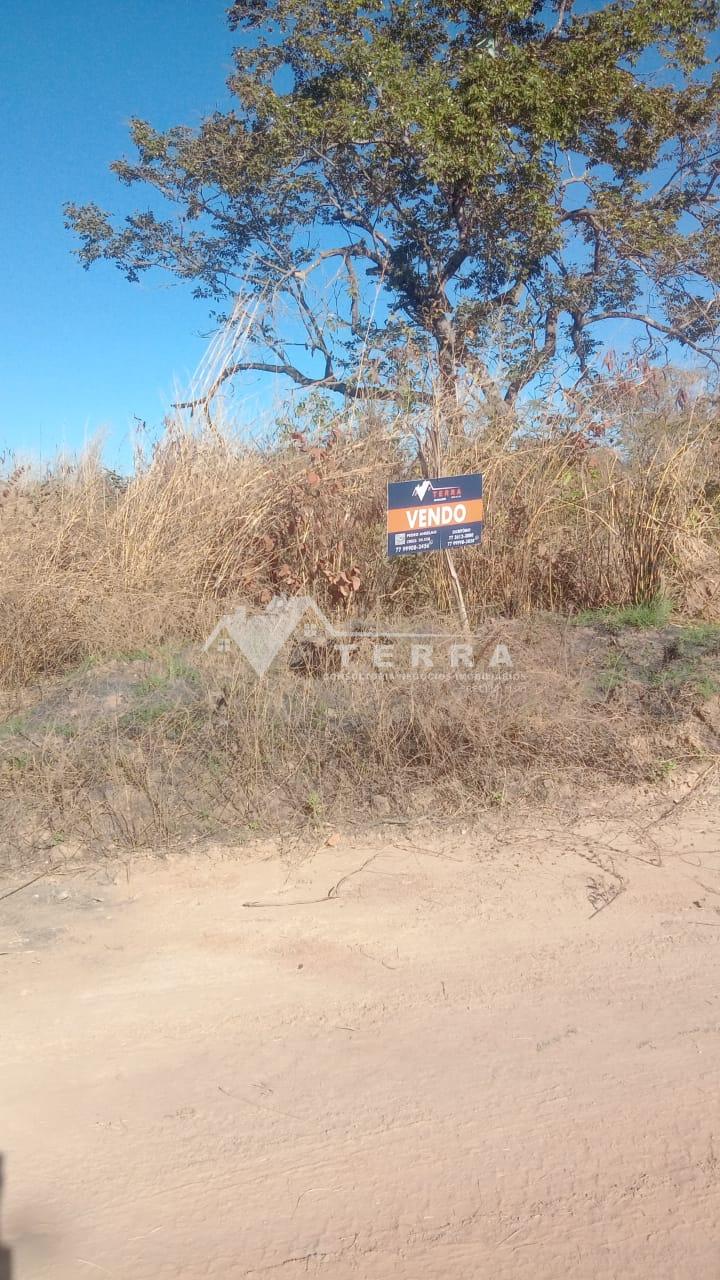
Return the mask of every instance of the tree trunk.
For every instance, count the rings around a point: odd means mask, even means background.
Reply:
[[[438,357],[438,385],[434,403],[435,431],[437,435],[439,448],[438,462],[440,463],[444,448],[463,434],[463,414],[460,402],[455,330],[448,315],[444,314],[436,325],[435,334]]]

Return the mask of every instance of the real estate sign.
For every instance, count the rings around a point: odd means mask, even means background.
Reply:
[[[481,541],[483,522],[483,488],[482,475],[475,474],[388,484],[387,521],[387,548],[389,556],[405,555],[444,549],[453,549],[477,545]]]

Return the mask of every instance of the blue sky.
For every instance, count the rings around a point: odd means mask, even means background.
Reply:
[[[162,128],[177,123],[197,124],[205,113],[228,104],[226,85],[233,39],[225,20],[227,0],[13,0],[4,6],[0,36],[0,171],[4,175],[0,195],[0,265],[3,301],[0,310],[0,448],[51,457],[59,447],[77,448],[101,428],[107,432],[106,457],[110,465],[127,467],[133,413],[157,428],[172,398],[175,382],[184,386],[205,350],[206,313],[187,288],[156,276],[132,287],[107,263],[85,272],[72,255],[73,237],[63,227],[62,205],[66,200],[93,201],[115,212],[127,212],[139,202],[137,192],[121,187],[107,166],[128,149],[127,124],[131,115],[143,116]]]
[[[0,466],[7,450],[50,460],[59,449],[77,450],[100,431],[106,436],[105,458],[110,467],[129,468],[134,414],[157,433],[178,387],[183,392],[205,351],[211,326],[206,306],[192,299],[190,286],[152,272],[132,287],[115,268],[102,262],[86,273],[72,254],[75,238],[64,228],[62,208],[65,201],[92,201],[120,216],[144,203],[141,191],[122,187],[108,169],[111,161],[130,151],[127,121],[135,114],[162,128],[178,123],[197,125],[207,112],[230,105],[226,84],[235,40],[226,23],[226,0],[8,0],[0,29],[0,173],[0,266],[4,300],[0,310]],[[268,419],[275,397],[259,376],[258,387],[236,406],[248,425]]]

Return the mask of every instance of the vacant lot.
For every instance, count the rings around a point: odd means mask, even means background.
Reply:
[[[136,1280],[325,1276],[334,1280],[441,1280],[711,1277],[720,1269],[717,1075],[719,1062],[720,802],[713,769],[705,769],[662,795],[606,791],[581,811],[561,800],[551,814],[490,814],[479,827],[451,833],[423,825],[385,825],[357,839],[341,835],[313,845],[259,845],[239,861],[219,846],[201,857],[141,858],[39,880],[0,902],[0,958],[4,979],[1,1085],[6,1183],[3,1226],[14,1252],[16,1280],[77,1280],[81,1276]]]
[[[117,655],[114,660],[94,660],[0,696],[0,868],[20,880],[52,863],[144,849],[187,849],[200,840],[235,846],[257,836],[328,831],[352,818],[359,822],[386,817],[452,821],[498,807],[505,815],[526,799],[547,800],[571,786],[579,796],[610,783],[657,783],[708,764],[720,753],[720,625],[678,622],[648,627],[620,620],[633,610],[574,623],[556,616],[490,620],[475,634],[473,670],[448,673],[445,641],[435,641],[436,670],[413,672],[400,644],[392,653],[397,675],[374,672],[359,653],[356,679],[282,669],[259,681],[242,656],[214,664],[197,646]],[[492,654],[501,644],[513,666],[492,670]]]

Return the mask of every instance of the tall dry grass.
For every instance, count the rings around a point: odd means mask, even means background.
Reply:
[[[204,639],[221,612],[238,601],[261,604],[277,592],[312,592],[324,608],[367,617],[452,612],[452,598],[442,559],[431,556],[388,561],[384,551],[385,482],[418,473],[410,424],[366,413],[340,415],[318,431],[287,431],[268,446],[251,445],[212,425],[193,431],[177,420],[132,477],[123,480],[105,471],[96,450],[73,465],[60,464],[39,479],[17,469],[0,484],[0,683],[25,685],[41,672],[57,672],[86,657]],[[547,419],[540,431],[501,421],[456,439],[446,449],[447,474],[481,470],[485,476],[486,530],[483,548],[458,554],[456,563],[472,620],[490,613],[516,615],[539,609],[567,613],[667,594],[681,612],[709,619],[720,618],[720,430],[712,414],[689,411],[631,417],[615,448],[595,445],[591,429],[598,415],[585,407],[571,430]]]

